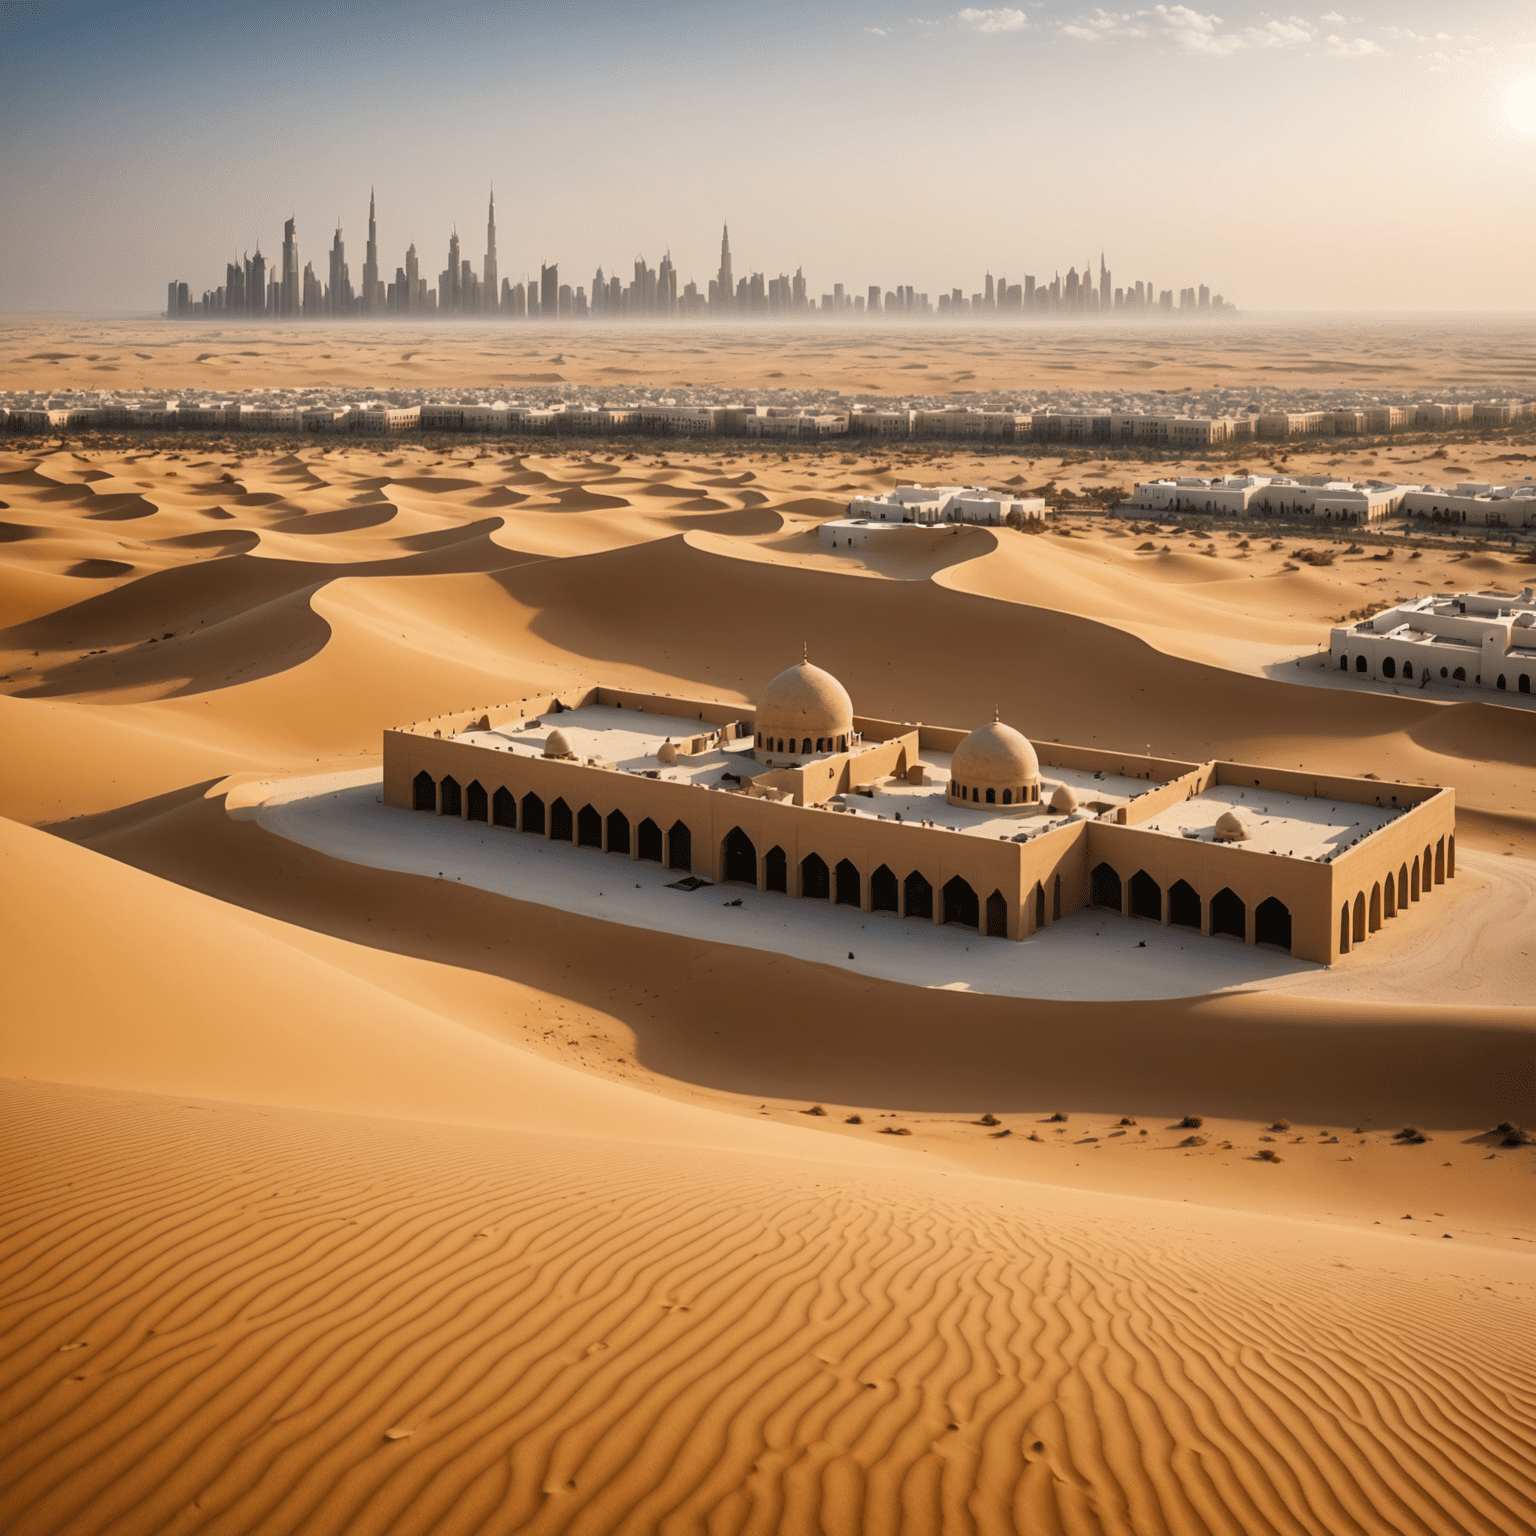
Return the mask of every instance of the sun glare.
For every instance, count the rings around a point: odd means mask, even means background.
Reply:
[[[1536,135],[1536,75],[1525,77],[1512,83],[1505,94],[1505,111],[1510,125],[1522,133]]]

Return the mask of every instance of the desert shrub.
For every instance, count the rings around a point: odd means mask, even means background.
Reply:
[[[1421,1130],[1412,1126],[1406,1126],[1394,1134],[1394,1140],[1404,1144],[1423,1144],[1431,1138]]]
[[[1261,1160],[1272,1163],[1277,1163],[1281,1161],[1281,1157],[1278,1153],[1271,1149],[1266,1148],[1259,1151],[1257,1155],[1259,1160]]]
[[[1281,1132],[1291,1130],[1291,1123],[1286,1119],[1282,1118],[1274,1121],[1270,1127],[1271,1131]]]
[[[1059,1111],[1054,1113],[1049,1117],[1049,1121],[1053,1123],[1065,1123],[1068,1119],[1068,1114]]]
[[[1203,1126],[1203,1117],[1198,1115],[1185,1115],[1178,1124],[1177,1128],[1186,1129],[1197,1129]]]

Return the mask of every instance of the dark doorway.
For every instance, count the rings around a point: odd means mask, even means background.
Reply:
[[[1046,903],[1044,885],[1037,881],[1034,892],[1035,924],[1037,930],[1046,924]]]
[[[1386,679],[1392,679],[1395,677],[1396,669],[1394,660],[1390,656],[1383,659],[1381,666],[1382,674]]]
[[[550,838],[554,841],[569,842],[573,841],[574,826],[571,810],[562,797],[553,802],[550,807]]]
[[[577,841],[580,846],[602,848],[602,817],[589,803],[582,807],[577,816]]]
[[[675,822],[669,832],[668,849],[668,868],[690,873],[692,867],[691,852],[691,835],[689,827],[679,820]]]
[[[882,864],[872,875],[870,882],[871,910],[895,912],[899,910],[898,901],[898,881],[888,866]]]
[[[435,782],[429,773],[424,770],[416,775],[413,781],[413,808],[418,811],[436,811],[436,787]]]
[[[627,856],[630,852],[630,826],[627,816],[617,809],[607,817],[608,851]]]
[[[521,817],[522,831],[539,835],[545,834],[545,808],[541,798],[534,794],[530,793],[523,797],[521,805]]]
[[[1287,906],[1275,898],[1268,898],[1257,906],[1255,917],[1255,943],[1274,945],[1289,951],[1291,947],[1291,915]]]
[[[1349,952],[1351,935],[1350,910],[1347,901],[1341,909],[1340,941],[1339,946],[1341,954]]]
[[[849,860],[843,860],[838,863],[835,873],[836,893],[836,903],[858,907],[862,905],[862,884],[860,872]]]
[[[1211,904],[1211,933],[1223,934],[1246,939],[1246,904],[1229,889],[1225,887],[1213,897]]]
[[[830,885],[828,868],[820,856],[813,853],[801,861],[801,895],[808,898],[819,899],[826,899],[829,894]]]
[[[756,887],[757,881],[757,858],[754,842],[737,826],[729,832],[724,840],[723,878],[726,882],[741,883]]]
[[[466,791],[466,819],[471,821],[486,822],[488,818],[488,797],[486,791],[479,781],[475,780],[470,783]]]
[[[639,825],[637,835],[637,845],[638,859],[661,863],[663,842],[660,828],[651,818],[645,818]]]
[[[1356,657],[1355,668],[1357,673],[1363,673],[1367,671],[1367,659],[1364,654]]]
[[[1006,899],[999,890],[994,890],[988,898],[986,906],[986,932],[988,937],[1007,938],[1008,908]]]
[[[787,893],[787,858],[782,847],[774,846],[765,857],[765,882],[767,890]]]
[[[515,799],[507,788],[503,786],[498,788],[492,798],[492,822],[496,825],[509,828],[516,828],[516,806]]]
[[[446,776],[441,783],[441,798],[440,813],[445,816],[460,817],[462,810],[461,786],[452,776]]]
[[[931,885],[919,871],[913,871],[905,878],[905,912],[907,917],[915,917],[931,920],[933,916],[933,894]]]
[[[1123,910],[1122,883],[1116,871],[1106,863],[1101,863],[1094,868],[1091,875],[1091,905],[1108,908],[1118,912]]]
[[[1525,694],[1529,694],[1531,690],[1530,674],[1522,673],[1518,679],[1518,692]]]
[[[1160,922],[1162,915],[1162,893],[1159,884],[1144,871],[1138,871],[1132,878],[1130,884],[1131,912],[1133,916]]]
[[[972,887],[961,877],[955,876],[943,887],[943,921],[947,924],[958,924],[977,931],[980,926],[980,911],[978,898]]]
[[[1201,900],[1199,894],[1182,878],[1169,889],[1170,924],[1197,929],[1201,927]]]

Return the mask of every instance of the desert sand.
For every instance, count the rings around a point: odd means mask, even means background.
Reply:
[[[0,866],[8,1003],[0,1055],[0,1526],[9,1531],[1511,1532],[1536,1524],[1535,1147],[1506,1147],[1495,1123],[1530,1119],[1536,1079],[1536,717],[1465,691],[1346,691],[1308,675],[1330,621],[1417,590],[1529,584],[1532,568],[1511,548],[1400,540],[1309,566],[1292,538],[1211,539],[1071,508],[1046,535],[969,529],[915,553],[847,559],[818,549],[816,527],[858,489],[926,477],[1087,490],[1124,479],[1127,465],[1078,456],[748,452],[733,446],[522,452],[514,445],[70,445],[0,453]],[[285,784],[376,768],[383,725],[594,681],[748,702],[805,644],[867,713],[967,725],[997,709],[1029,735],[1453,785],[1460,809],[1457,880],[1331,971],[1274,974],[1183,996],[1020,996],[913,985],[839,964],[563,908],[549,897],[355,862],[308,845],[260,812]],[[1435,467],[1508,479],[1507,445],[1454,447]],[[1377,449],[1374,470],[1433,450]]]
[[[638,386],[724,390],[826,390],[853,395],[951,395],[1022,390],[1357,389],[1390,392],[1482,388],[1527,398],[1536,379],[1536,345],[1525,317],[1239,317],[1212,324],[1180,322],[958,326],[933,320],[903,326],[825,321],[790,328],[748,324],[720,327],[581,324],[361,323],[346,327],[166,321],[152,315],[115,320],[9,316],[0,321],[0,378],[10,390],[230,390],[335,385],[367,389],[489,387],[508,391],[570,384],[601,389],[617,402]]]

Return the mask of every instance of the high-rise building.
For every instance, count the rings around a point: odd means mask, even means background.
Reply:
[[[447,291],[445,297],[439,301],[452,311],[458,312],[463,307],[463,297],[461,283],[461,267],[460,242],[455,228],[451,235],[449,246],[447,273]]]
[[[1102,313],[1111,310],[1112,300],[1111,274],[1105,262],[1103,250],[1101,254],[1099,281],[1099,306]]]
[[[410,313],[418,313],[424,307],[419,268],[419,261],[416,249],[413,242],[407,249],[405,267],[406,293],[405,309]]]
[[[282,258],[279,312],[285,318],[298,315],[302,300],[296,238],[296,219],[290,218],[285,222]]]
[[[349,271],[345,256],[345,249],[341,226],[338,222],[330,254],[329,269],[329,289],[327,297],[327,308],[332,315],[347,315],[353,312],[355,303]]]
[[[558,264],[546,265],[541,263],[540,292],[539,310],[542,317],[550,319],[556,318],[559,313],[559,291]]]
[[[487,228],[487,242],[484,260],[482,290],[484,308],[488,311],[496,311],[499,306],[499,286],[494,203],[494,193],[493,188],[490,194]]]
[[[266,314],[267,274],[265,259],[260,249],[259,242],[255,255],[247,260],[245,278],[246,312],[253,316]]]
[[[363,308],[365,313],[375,313],[383,308],[379,273],[374,191],[371,186],[368,228],[368,234],[363,275]]]
[[[735,295],[735,284],[733,279],[731,255],[729,245],[728,226],[723,226],[720,263],[717,279],[718,287],[718,302],[723,310],[729,310]]]

